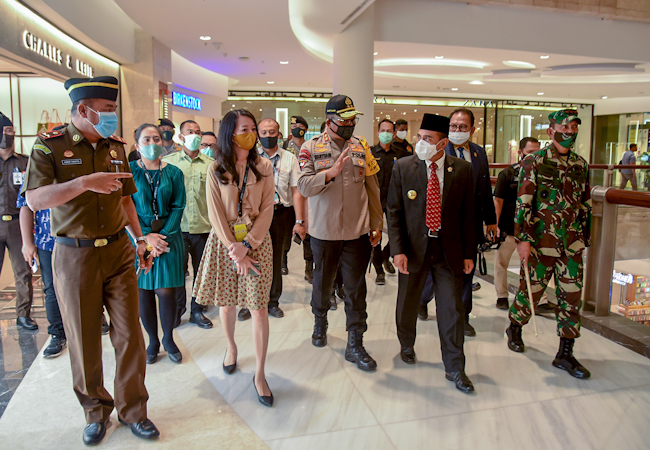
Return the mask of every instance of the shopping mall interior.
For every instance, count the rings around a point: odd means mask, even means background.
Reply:
[[[251,321],[237,322],[238,368],[232,376],[221,370],[228,342],[215,305],[204,312],[215,327],[202,330],[185,317],[173,333],[183,357],[181,365],[164,358],[147,368],[148,415],[161,432],[155,444],[134,437],[113,412],[102,448],[173,447],[247,449],[572,449],[650,448],[644,432],[650,412],[650,242],[645,235],[650,217],[650,1],[646,0],[128,0],[0,0],[0,111],[13,120],[16,153],[29,156],[39,134],[71,121],[71,101],[63,83],[69,78],[111,76],[119,80],[117,133],[132,151],[138,126],[167,118],[174,123],[177,143],[180,124],[191,119],[204,131],[219,132],[222,117],[231,110],[246,109],[259,119],[276,119],[283,139],[291,135],[291,116],[301,116],[307,121],[306,139],[320,135],[327,101],[335,94],[348,95],[362,114],[354,132],[375,146],[380,142],[376,127],[383,119],[407,121],[407,141],[415,145],[423,113],[447,116],[458,107],[473,111],[476,127],[470,141],[484,148],[494,183],[502,169],[517,162],[520,139],[531,136],[549,145],[549,113],[574,108],[582,121],[573,151],[590,164],[589,181],[593,191],[592,247],[586,251],[581,334],[574,353],[593,374],[589,380],[574,379],[551,365],[559,344],[554,315],[537,315],[536,328],[524,326],[525,354],[512,353],[507,344],[508,312],[495,308],[495,251],[485,252],[487,273],[475,275],[474,307],[470,316],[477,336],[465,338],[466,371],[477,390],[468,396],[445,380],[435,310],[430,308],[428,320],[417,320],[417,365],[402,362],[395,320],[399,276],[387,275],[385,285],[376,284],[374,268],[366,271],[368,328],[363,341],[379,368],[365,373],[346,361],[346,319],[342,301],[329,315],[329,340],[325,349],[310,345],[312,286],[304,280],[303,249],[292,244],[280,304],[285,317],[271,317],[266,377],[276,401],[271,409],[261,406],[251,385],[256,365]],[[0,274],[0,442],[3,449],[83,448],[84,413],[73,390],[69,350],[54,359],[42,357],[50,338],[40,271],[33,276],[34,296],[31,312],[40,329],[31,332],[16,326],[16,285],[8,250]],[[636,190],[617,188],[623,179],[618,167],[631,144],[636,144]],[[102,337],[105,388],[113,394],[116,362],[110,335]],[[520,263],[516,251],[509,262],[507,279],[511,300],[518,291]],[[549,303],[559,303],[551,282]],[[191,264],[186,291],[192,292]]]

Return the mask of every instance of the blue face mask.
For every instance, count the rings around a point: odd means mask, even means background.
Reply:
[[[208,147],[207,148],[201,149],[200,152],[207,156],[214,159],[213,152],[212,148]]]
[[[98,112],[86,106],[89,109],[97,114],[99,121],[96,125],[91,123],[86,117],[86,119],[94,128],[101,137],[106,138],[114,134],[117,129],[118,118],[115,112]]]
[[[154,161],[158,159],[162,153],[163,149],[161,145],[155,144],[151,144],[149,145],[139,147],[139,151],[142,157],[148,160]]]

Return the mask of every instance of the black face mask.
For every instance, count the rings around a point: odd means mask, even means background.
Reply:
[[[2,139],[0,141],[0,148],[6,149],[14,147],[13,146],[15,136],[3,133],[2,135]]]
[[[335,130],[332,129],[335,133],[343,139],[347,141],[348,140],[353,136],[354,128],[355,130],[355,125],[348,125],[344,126],[342,125],[338,125],[337,126],[333,121],[331,123],[336,125],[337,129]]]
[[[291,130],[292,135],[296,138],[302,138],[305,134],[305,130],[302,129],[298,127]]]
[[[272,149],[276,147],[277,145],[278,140],[278,136],[273,136],[275,137],[261,137],[259,138],[261,145],[264,149]]]

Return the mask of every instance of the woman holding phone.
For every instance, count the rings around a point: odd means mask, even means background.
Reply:
[[[149,337],[149,344],[147,348],[147,363],[152,364],[157,361],[160,344],[158,336],[158,322],[155,297],[157,294],[160,319],[163,335],[162,344],[172,362],[181,363],[182,355],[173,338],[173,328],[176,318],[176,310],[175,289],[183,285],[185,280],[183,267],[184,245],[180,225],[186,201],[184,179],[181,170],[160,160],[160,155],[163,149],[160,129],[152,124],[143,124],[136,131],[136,148],[142,159],[130,162],[130,166],[134,181],[138,190],[132,197],[139,217],[140,225],[149,245],[153,247],[154,265],[148,273],[140,273],[138,279],[140,318]]]
[[[208,169],[207,192],[208,213],[212,228],[199,268],[193,294],[198,304],[214,304],[220,307],[219,315],[228,341],[228,347],[224,356],[223,369],[229,375],[235,371],[238,353],[234,337],[237,306],[249,308],[252,318],[252,331],[256,357],[256,369],[253,383],[260,402],[269,408],[273,403],[273,396],[266,381],[264,369],[269,337],[268,305],[272,280],[272,248],[269,230],[273,218],[274,200],[274,187],[273,168],[270,161],[260,157],[255,147],[257,140],[257,122],[249,111],[241,109],[228,112],[222,120],[218,138],[218,149],[215,153],[216,159]]]

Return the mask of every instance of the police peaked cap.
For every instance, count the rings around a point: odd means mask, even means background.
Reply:
[[[13,124],[11,120],[1,112],[0,113],[1,127],[3,128],[13,126]],[[1,133],[1,128],[0,130]]]
[[[104,99],[116,102],[118,94],[118,81],[115,77],[107,76],[102,77],[88,78],[72,78],[67,80],[64,85],[73,103],[85,99]]]
[[[439,132],[447,134],[449,133],[449,128],[450,120],[448,117],[429,113],[425,113],[423,117],[420,129]]]
[[[306,120],[301,116],[292,116],[291,119],[291,124],[301,124],[305,126],[307,128],[309,128],[309,126]]]

